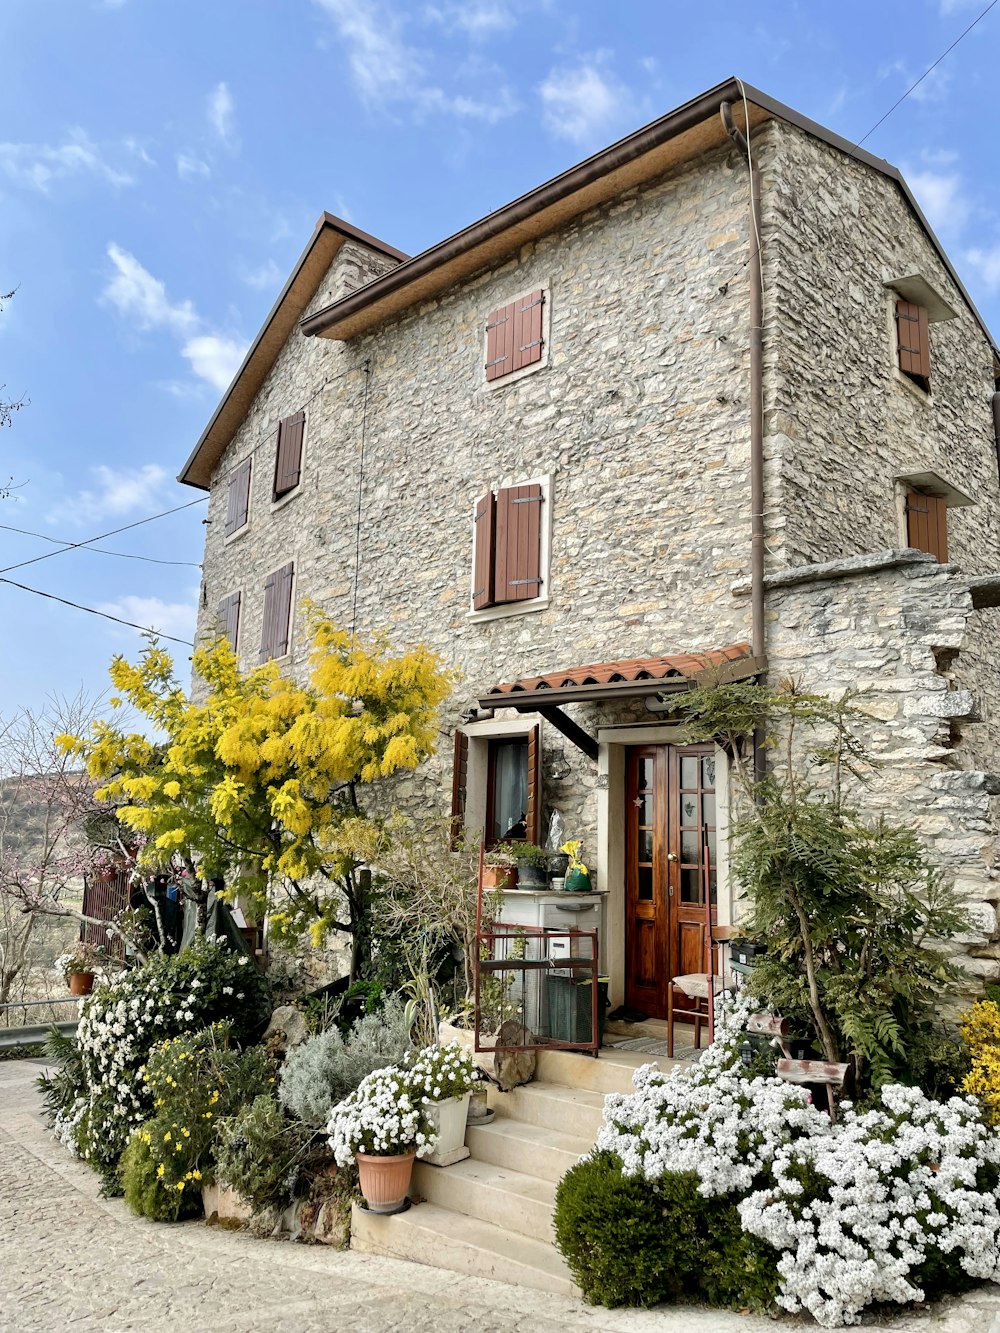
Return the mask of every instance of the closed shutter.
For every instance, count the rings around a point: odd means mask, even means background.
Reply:
[[[947,509],[946,501],[942,498],[909,491],[907,497],[906,509],[907,515],[907,542],[909,546],[930,554],[943,563],[948,561]]]
[[[248,458],[236,468],[230,479],[228,490],[225,532],[226,538],[247,524],[251,471],[251,459]]]
[[[526,836],[527,841],[540,846],[542,842],[542,772],[541,727],[536,724],[528,734],[527,759],[527,789]]]
[[[290,628],[292,587],[295,564],[291,562],[269,575],[265,581],[262,635],[260,657],[261,662],[285,656],[288,652]]]
[[[486,321],[487,346],[486,355],[486,378],[488,382],[510,373],[513,368],[515,329],[515,310],[514,303],[509,303],[490,312]]]
[[[542,488],[538,483],[502,489],[497,495],[496,518],[494,599],[497,604],[533,599],[541,594],[541,530]]]
[[[451,821],[451,836],[452,848],[456,846],[465,829],[469,740],[467,735],[460,730],[456,730],[454,738],[454,755]]]
[[[285,419],[279,425],[273,493],[273,499],[276,500],[296,487],[300,481],[302,449],[305,415],[303,410]]]
[[[494,605],[494,564],[496,499],[490,490],[477,501],[475,513],[473,589],[473,607],[477,610]]]
[[[544,297],[544,292],[540,289],[513,302],[513,346],[511,371],[515,371],[540,360],[542,355],[542,316]]]
[[[926,308],[899,298],[896,303],[896,314],[899,366],[900,370],[925,388],[929,388],[930,368],[929,323]]]
[[[216,621],[218,634],[227,638],[232,648],[236,650],[238,639],[241,598],[241,593],[238,591],[221,600],[218,607]]]

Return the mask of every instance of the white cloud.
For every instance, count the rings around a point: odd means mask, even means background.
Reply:
[[[197,617],[197,592],[194,591],[189,602],[168,602],[154,596],[125,595],[115,601],[99,603],[96,609],[145,628],[152,629],[193,643]]]
[[[1000,289],[1000,242],[987,248],[972,247],[965,252],[965,258],[971,267],[975,269],[988,292],[993,293]]]
[[[269,259],[255,268],[242,270],[241,280],[248,286],[257,290],[280,290],[283,275],[282,271],[273,259]],[[347,220],[345,214],[341,211],[340,216]]]
[[[168,296],[165,284],[154,276],[130,253],[111,242],[107,252],[116,271],[104,289],[101,300],[114,306],[122,316],[130,318],[143,330],[165,329],[181,340],[180,352],[197,376],[221,391],[228,386],[245,353],[247,343],[208,329],[190,301],[172,302]]]
[[[977,8],[982,0],[940,0],[940,11],[942,15],[946,16],[966,10]]]
[[[134,184],[134,176],[108,161],[102,149],[91,140],[83,130],[74,129],[61,144],[53,145],[0,142],[0,168],[14,183],[31,186],[45,193],[54,182],[74,176],[90,175],[117,187]]]
[[[94,482],[93,487],[84,489],[56,505],[48,513],[47,518],[50,523],[70,523],[77,527],[99,523],[108,518],[122,518],[138,512],[153,510],[159,502],[161,493],[169,475],[166,469],[156,464],[148,464],[136,469],[114,469],[102,464],[89,470]]]
[[[208,178],[211,174],[211,169],[206,162],[192,154],[182,152],[177,154],[176,161],[177,174],[181,179]]]
[[[924,74],[913,72],[902,59],[884,64],[878,71],[878,78],[883,80],[888,78],[899,84],[913,101],[921,103],[930,103],[942,101],[947,96],[951,81],[951,72],[942,65],[928,71]]]
[[[573,68],[552,69],[539,88],[545,125],[553,135],[581,144],[588,144],[624,114],[630,103],[629,94],[623,86],[602,74],[595,63],[585,62]]]
[[[497,0],[464,0],[464,3],[454,3],[427,6],[424,12],[427,21],[438,23],[450,30],[459,29],[476,41],[483,40],[512,27],[516,22],[510,3],[501,3]]]
[[[945,235],[955,236],[963,229],[970,212],[970,204],[965,195],[959,173],[937,172],[929,169],[912,172],[906,171],[905,176],[921,208],[933,229]]]
[[[191,338],[182,346],[181,352],[191,365],[194,373],[221,391],[228,387],[241,363],[246,351],[246,343],[219,334],[202,334]]]
[[[220,139],[229,146],[233,146],[235,142],[235,113],[234,102],[227,84],[223,81],[218,84],[209,96],[208,103],[208,116],[210,124]]]

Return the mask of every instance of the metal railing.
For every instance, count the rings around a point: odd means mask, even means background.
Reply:
[[[81,997],[68,996],[38,1000],[24,1000],[0,1004],[0,1010],[6,1025],[0,1029],[0,1051],[40,1045],[53,1026],[65,1035],[73,1035],[77,1030],[78,1019],[63,1020],[55,1019],[43,1024],[23,1024],[10,1026],[10,1013],[15,1010],[23,1011],[24,1019],[28,1017],[28,1010],[47,1006],[53,1008],[63,1005],[77,1005]]]

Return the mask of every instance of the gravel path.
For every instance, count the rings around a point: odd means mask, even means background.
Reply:
[[[172,1226],[133,1218],[121,1201],[99,1199],[94,1175],[56,1144],[41,1122],[32,1081],[41,1067],[36,1061],[0,1062],[0,1333],[51,1333],[134,1330],[138,1333],[251,1333],[330,1333],[331,1328],[361,1332],[405,1329],[409,1333],[554,1333],[565,1330],[591,1330],[595,1333],[753,1333],[803,1329],[802,1324],[684,1308],[644,1312],[596,1309],[565,1299],[390,1259],[252,1238],[194,1222]],[[898,1333],[1000,1333],[1000,1290],[990,1287],[934,1311],[906,1315],[885,1325]]]

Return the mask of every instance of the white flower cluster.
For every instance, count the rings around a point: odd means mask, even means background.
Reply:
[[[69,1110],[57,1113],[52,1123],[52,1130],[55,1137],[69,1152],[74,1157],[80,1156],[77,1135],[78,1128],[89,1105],[87,1098],[78,1096]]]
[[[355,1091],[333,1109],[327,1128],[330,1137],[328,1143],[339,1166],[348,1166],[357,1152],[381,1156],[400,1155],[414,1151],[421,1157],[431,1153],[436,1145],[436,1137],[426,1121],[419,1094],[410,1084],[408,1072],[399,1066],[387,1066],[366,1076]]]
[[[463,1096],[472,1089],[476,1080],[476,1069],[471,1053],[468,1049],[456,1041],[442,1046],[430,1046],[404,1058],[403,1067],[407,1072],[409,1083],[414,1092],[429,1101],[439,1101]]]

